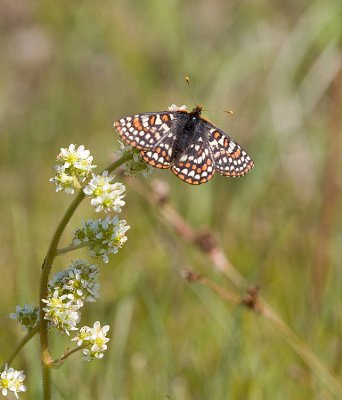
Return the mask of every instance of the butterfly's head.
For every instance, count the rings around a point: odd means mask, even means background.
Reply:
[[[197,106],[189,113],[191,114],[198,117],[201,113],[203,109],[203,106],[199,105],[195,105]]]

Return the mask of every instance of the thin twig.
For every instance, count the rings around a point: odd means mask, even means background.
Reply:
[[[170,204],[165,193],[161,196],[152,189],[148,194],[142,186],[135,182],[134,188],[154,209],[159,211],[162,222],[167,223],[175,229],[178,235],[196,247],[210,259],[214,268],[219,270],[241,291],[249,287],[248,282],[232,264],[218,245],[213,234],[209,231],[198,231],[192,228],[179,214]],[[302,341],[261,296],[250,297],[242,303],[262,316],[271,322],[283,338],[290,346],[317,375],[331,392],[338,396],[342,394],[342,384],[330,370],[315,356],[310,348]],[[209,287],[223,298],[236,304],[237,300],[234,294],[207,279],[208,278],[198,277],[199,282]],[[159,184],[153,187],[158,188]]]
[[[63,248],[60,248],[56,250],[56,256],[64,255],[65,254],[71,251],[86,247],[87,247],[93,243],[95,241],[87,241],[89,242],[84,242],[77,245],[71,244],[70,245]]]
[[[67,358],[79,351],[87,347],[86,343],[82,345],[77,347],[71,350],[68,349],[61,357],[52,361],[51,366],[55,368],[59,368],[64,362]]]

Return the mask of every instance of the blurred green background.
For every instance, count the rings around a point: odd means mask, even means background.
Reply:
[[[183,183],[168,171],[158,171],[149,179],[138,179],[143,186],[157,178],[169,183],[172,206],[194,227],[209,227],[234,265],[252,283],[260,285],[262,294],[319,358],[340,378],[342,370],[341,313],[341,243],[342,239],[341,178],[342,4],[340,0],[290,1],[218,1],[137,1],[68,1],[0,0],[0,121],[1,199],[0,264],[2,280],[0,310],[0,356],[3,361],[24,333],[7,317],[17,304],[37,302],[40,269],[52,232],[72,197],[56,192],[49,182],[56,154],[70,143],[85,144],[101,168],[109,164],[118,145],[112,122],[123,116],[139,112],[165,110],[170,104],[205,105],[207,117],[242,144],[255,160],[255,168],[248,176],[235,180],[216,175],[210,183],[195,188]],[[206,288],[184,282],[179,273],[185,265],[230,288],[230,283],[203,257],[158,218],[158,210],[151,208],[134,189],[134,182],[129,181],[123,216],[131,226],[127,245],[105,265],[100,261],[102,294],[98,302],[87,306],[81,318],[84,325],[98,320],[111,325],[112,340],[103,360],[84,364],[77,353],[54,375],[54,399],[242,399],[332,399],[328,390],[267,322],[242,308],[230,305]],[[28,391],[22,399],[40,399],[39,341],[36,336],[15,361],[12,367],[26,370]],[[84,204],[70,224],[62,244],[68,244],[70,235],[83,218],[95,217],[90,205]],[[53,336],[53,355],[58,357],[68,344],[68,339]],[[57,260],[55,270],[67,267],[69,259],[88,256],[81,250]],[[189,90],[183,77],[190,76],[192,84]],[[233,117],[221,112],[228,109],[234,110]]]

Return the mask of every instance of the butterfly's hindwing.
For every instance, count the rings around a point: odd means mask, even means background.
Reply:
[[[172,148],[175,140],[176,134],[172,128],[151,150],[145,151],[141,151],[141,154],[145,162],[157,168],[169,168],[171,163]]]
[[[213,176],[215,172],[210,149],[208,145],[206,137],[201,135],[197,137],[197,140],[189,146],[186,150],[172,166],[170,170],[181,179],[190,184],[195,185],[204,183],[210,180]]]

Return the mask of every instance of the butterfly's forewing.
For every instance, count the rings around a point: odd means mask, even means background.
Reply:
[[[205,136],[198,136],[197,138],[186,150],[171,167],[172,172],[187,183],[194,185],[202,184],[210,180],[213,176],[215,172],[211,152]]]
[[[209,142],[214,161],[215,168],[221,175],[233,177],[239,177],[244,175],[250,171],[253,168],[254,164],[252,159],[240,145],[222,131],[214,126],[210,124],[211,126],[209,133]]]
[[[164,135],[155,145],[151,150],[145,151],[141,151],[141,153],[143,160],[154,167],[159,168],[169,168],[171,163],[172,150],[173,144],[175,140],[176,134],[175,130],[171,128],[169,132]]]
[[[134,147],[140,150],[149,150],[156,146],[161,139],[168,133],[173,125],[178,113],[174,112],[163,111],[161,112],[138,114],[120,119],[114,123],[114,126],[125,143]]]

